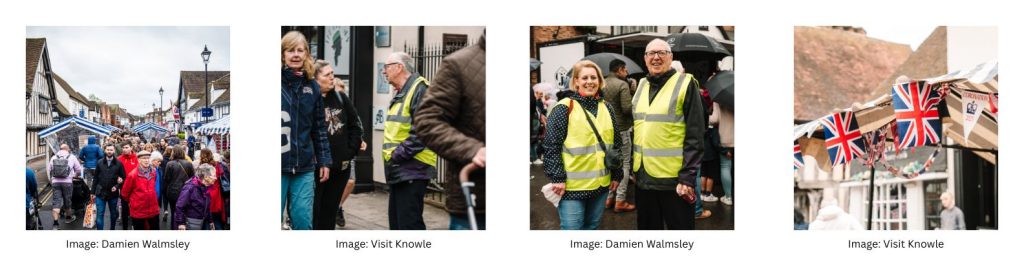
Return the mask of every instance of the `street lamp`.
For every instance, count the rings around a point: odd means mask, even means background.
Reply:
[[[160,98],[161,105],[160,106],[159,112],[161,116],[160,118],[160,122],[162,122],[163,115],[164,115],[163,111],[162,98],[164,91],[164,90],[161,85],[159,90]]]
[[[206,45],[204,45],[204,49],[201,54],[204,64],[205,87],[205,92],[206,98],[204,111],[209,108],[209,92],[208,69],[208,65],[210,56],[213,52],[209,51]],[[207,116],[203,112],[204,119],[204,123],[207,123],[209,116]]]

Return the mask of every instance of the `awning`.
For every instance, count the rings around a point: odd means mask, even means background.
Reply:
[[[82,118],[75,116],[66,119],[39,132],[39,138],[46,138],[68,128],[77,127],[82,129],[99,135],[106,136],[110,135],[110,130],[103,126]]]
[[[132,130],[132,131],[137,132],[142,132],[148,130],[153,130],[159,132],[165,133],[169,131],[168,130],[154,123],[150,123],[148,122],[135,126]]]
[[[998,149],[998,121],[995,115],[989,112],[989,108],[984,108],[981,116],[968,139],[964,139],[963,129],[962,98],[964,90],[987,93],[998,93],[998,63],[994,61],[981,64],[969,69],[955,71],[942,76],[925,79],[928,83],[950,83],[950,93],[944,98],[950,116],[942,119],[943,129],[943,135],[950,138],[959,145],[973,148]],[[858,102],[848,108],[832,111],[853,111],[858,121],[859,129],[862,133],[874,131],[895,120],[891,94],[886,94],[862,104]],[[832,170],[829,161],[823,138],[811,136],[823,132],[818,120],[794,126],[793,138],[798,141],[804,157],[817,159],[818,168],[825,170]],[[973,151],[977,155],[991,163],[995,163],[995,154],[987,152]]]
[[[104,125],[104,127],[111,131],[120,131],[121,129],[108,124],[109,125]]]
[[[205,135],[219,134],[223,135],[224,134],[228,134],[230,130],[230,116],[224,116],[224,117],[209,123],[203,125],[195,131],[198,133]]]

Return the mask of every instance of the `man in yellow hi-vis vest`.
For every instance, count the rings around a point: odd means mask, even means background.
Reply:
[[[642,230],[659,230],[664,229],[679,230],[694,229],[695,225],[694,220],[695,216],[694,203],[696,197],[694,189],[703,152],[703,134],[705,129],[704,110],[701,100],[697,81],[689,74],[673,70],[670,66],[673,57],[670,46],[665,40],[654,39],[647,46],[644,57],[649,73],[647,77],[641,80],[633,99],[634,132],[632,169],[636,175],[638,188],[636,193],[637,227]]]
[[[427,90],[429,82],[414,71],[413,60],[407,53],[397,52],[388,56],[383,70],[381,71],[396,92],[387,111],[382,149],[382,157],[384,161],[386,178],[390,188],[388,214],[390,230],[422,230],[426,228],[422,216],[424,204],[423,200],[429,180],[436,175],[437,156],[421,142],[412,123],[416,116],[420,101]]]

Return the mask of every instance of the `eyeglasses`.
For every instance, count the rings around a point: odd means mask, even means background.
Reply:
[[[645,52],[645,56],[648,57],[660,57],[667,56],[671,54],[671,52],[663,50],[659,51],[651,51]]]

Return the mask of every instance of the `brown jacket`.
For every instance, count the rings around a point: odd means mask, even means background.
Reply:
[[[423,142],[440,156],[448,161],[444,172],[448,181],[445,188],[447,194],[446,207],[451,214],[466,215],[466,203],[458,178],[460,170],[471,161],[479,149],[485,146],[485,46],[482,36],[479,43],[455,52],[444,59],[433,80],[421,104],[414,123]],[[478,214],[483,214],[485,207],[485,170],[477,170],[470,178],[476,185],[472,192],[476,197],[476,204],[474,211]]]
[[[632,108],[632,100],[633,96],[630,92],[630,87],[629,83],[620,79],[613,74],[606,76],[606,82],[602,91],[604,99],[612,106],[618,126],[616,130],[625,131],[633,127]]]

